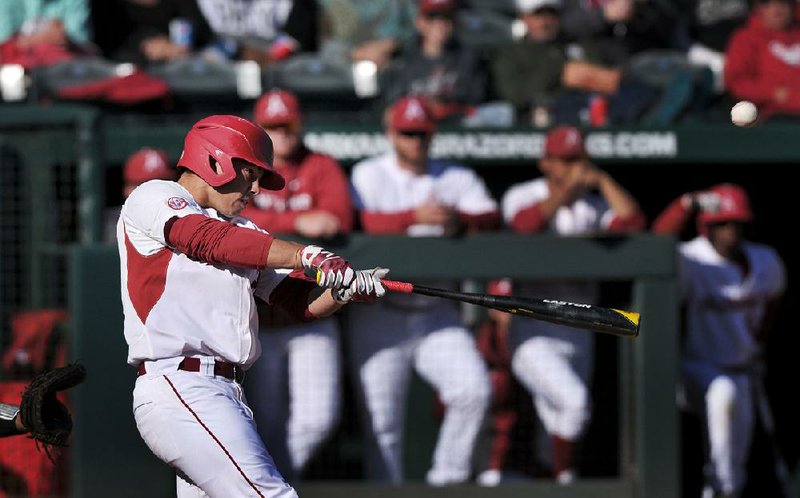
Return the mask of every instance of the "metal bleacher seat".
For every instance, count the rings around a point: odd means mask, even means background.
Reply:
[[[119,64],[97,57],[82,57],[35,68],[32,72],[36,89],[40,94],[56,95],[60,89],[89,83],[116,76],[121,76],[133,72],[134,68],[131,64]]]

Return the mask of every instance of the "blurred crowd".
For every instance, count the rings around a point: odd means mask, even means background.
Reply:
[[[573,124],[587,126],[640,123],[658,125],[720,117],[733,100],[750,100],[760,107],[762,117],[800,114],[799,7],[791,0],[200,0],[6,0],[0,6],[0,65],[18,65],[42,80],[34,97],[93,100],[129,106],[148,101],[165,101],[170,93],[207,87],[253,99],[258,96],[261,80],[243,90],[241,73],[231,88],[220,84],[220,74],[242,62],[252,62],[250,76],[301,93],[339,92],[341,97],[352,94],[379,109],[405,95],[425,96],[437,119],[478,126]],[[20,73],[8,70],[2,79],[5,100],[20,99]]]

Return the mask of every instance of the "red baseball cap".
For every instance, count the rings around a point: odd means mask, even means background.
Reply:
[[[389,121],[390,128],[402,132],[422,132],[433,133],[435,130],[435,122],[432,111],[424,99],[412,96],[403,98],[394,103],[390,110]]]
[[[254,106],[254,121],[262,127],[267,127],[291,124],[299,124],[302,117],[297,97],[290,92],[284,90],[276,89],[268,92],[261,96],[256,102]]]
[[[487,286],[487,293],[491,295],[506,296],[510,296],[512,293],[512,283],[511,279],[507,278],[503,278],[490,281]]]
[[[587,155],[582,134],[577,128],[570,126],[560,126],[548,132],[545,138],[544,151],[544,155],[550,157],[567,158],[583,156]]]
[[[126,183],[139,184],[153,179],[174,180],[176,176],[177,170],[170,165],[168,155],[164,150],[151,148],[143,148],[128,157],[124,166],[123,172],[123,176]]]
[[[726,183],[716,185],[710,188],[708,192],[716,195],[718,203],[713,209],[703,209],[698,215],[698,222],[704,226],[711,224],[726,222],[731,221],[745,223],[753,221],[753,216],[748,195],[746,191],[738,185]]]
[[[443,13],[452,13],[456,11],[458,7],[458,4],[457,0],[421,0],[419,4],[419,11],[424,14]]]

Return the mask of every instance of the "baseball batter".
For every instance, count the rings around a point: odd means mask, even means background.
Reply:
[[[786,286],[786,275],[783,263],[773,248],[743,239],[743,226],[754,219],[747,194],[742,188],[731,184],[718,184],[706,191],[686,194],[675,200],[654,223],[654,231],[661,233],[679,233],[685,222],[696,213],[700,236],[679,246],[679,275],[686,316],[682,368],[682,379],[688,407],[704,417],[706,426],[707,484],[703,496],[739,497],[747,479],[747,462],[754,424],[754,382],[761,382],[763,346],[769,326],[774,320],[778,304]]]
[[[590,163],[580,130],[564,126],[552,130],[545,138],[544,153],[538,165],[543,177],[512,186],[506,193],[502,201],[503,216],[508,224],[518,233],[550,233],[562,235],[578,235],[639,229],[644,228],[644,218],[634,198],[610,176]],[[535,407],[545,429],[551,437],[553,472],[558,482],[564,484],[572,483],[576,476],[576,447],[590,420],[590,395],[588,387],[593,366],[593,334],[587,331],[539,321],[513,317],[510,326],[513,373],[532,394]],[[588,303],[594,303],[598,296],[596,283],[587,282],[521,282],[515,285],[521,295]]]
[[[297,493],[285,482],[259,436],[240,384],[244,372],[259,357],[258,324],[254,296],[284,309],[302,321],[327,316],[352,299],[378,298],[384,292],[379,280],[386,269],[355,271],[345,259],[315,246],[305,246],[276,239],[238,214],[261,188],[276,190],[284,188],[284,179],[272,168],[272,144],[266,133],[252,122],[233,116],[211,116],[197,122],[186,136],[183,153],[178,163],[180,175],[177,181],[152,180],[138,187],[124,203],[117,231],[121,268],[121,287],[125,335],[129,347],[128,362],[139,370],[133,394],[133,412],[140,433],[152,452],[176,470],[178,496],[228,497],[233,496],[293,497]],[[316,269],[318,286],[302,277],[304,269]]]
[[[334,429],[338,419],[341,399],[339,333],[337,319],[329,318],[308,323],[299,322],[274,307],[259,305],[259,316],[262,359],[249,370],[245,388],[259,430],[276,463],[288,480],[301,476],[310,459]],[[274,169],[285,178],[287,187],[280,191],[262,190],[241,213],[262,228],[277,232],[298,234],[308,238],[332,237],[338,234],[349,233],[352,227],[352,204],[348,180],[338,163],[332,157],[309,151],[302,143],[302,119],[298,100],[292,93],[282,90],[273,90],[263,95],[254,106],[254,119],[271,137],[275,150]]]
[[[348,327],[350,355],[367,415],[367,473],[369,478],[397,483],[404,479],[402,451],[407,390],[412,367],[436,389],[447,409],[426,481],[436,486],[463,482],[470,477],[473,448],[490,398],[490,383],[485,365],[476,348],[474,339],[461,323],[456,306],[444,300],[416,295],[393,295],[374,306],[351,307]],[[391,233],[418,236],[439,236],[496,226],[499,221],[497,206],[481,179],[471,170],[452,164],[429,159],[428,150],[434,131],[434,122],[425,101],[413,97],[400,100],[389,109],[386,119],[387,135],[392,145],[391,152],[359,162],[353,169],[352,180],[365,231],[372,233]],[[452,281],[432,284],[438,287],[453,287]]]

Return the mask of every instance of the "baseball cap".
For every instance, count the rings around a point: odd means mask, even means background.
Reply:
[[[577,128],[570,126],[560,126],[548,132],[545,138],[544,151],[544,156],[564,158],[583,156],[587,154],[582,134]]]
[[[143,148],[128,157],[123,168],[123,175],[125,183],[138,184],[155,179],[174,180],[176,176],[176,170],[169,163],[169,159],[167,154],[164,150],[151,148]]]
[[[512,283],[511,279],[507,278],[503,278],[490,281],[487,286],[487,293],[491,295],[506,296],[510,296],[512,293]]]
[[[745,223],[752,221],[753,217],[747,192],[741,187],[737,185],[728,183],[716,185],[710,188],[708,192],[717,196],[717,203],[713,209],[703,209],[698,215],[698,222],[703,225],[726,222],[731,221]]]
[[[516,0],[517,10],[522,13],[534,12],[540,9],[547,8],[555,9],[560,11],[562,8],[562,0]]]
[[[419,11],[424,14],[443,13],[451,13],[456,11],[458,7],[457,0],[420,0],[419,7]]]
[[[427,103],[422,99],[418,97],[406,97],[399,100],[391,107],[389,117],[389,125],[392,129],[403,132],[423,132],[432,133],[435,129],[435,121],[433,117],[432,112]]]
[[[256,102],[254,108],[254,121],[262,127],[267,127],[299,123],[302,117],[297,97],[293,94],[285,90],[278,89],[274,89],[261,96]]]

